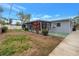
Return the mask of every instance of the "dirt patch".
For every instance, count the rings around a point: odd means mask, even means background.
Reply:
[[[0,41],[1,39],[3,42],[3,38],[4,38],[8,35],[26,35],[30,37],[31,38],[29,42],[28,40],[28,45],[29,43],[32,47],[33,48],[29,48],[28,50],[26,50],[19,54],[20,53],[12,54],[15,55],[22,55],[35,56],[45,56],[49,54],[62,40],[64,38],[52,36],[45,36],[38,34],[29,32],[19,31],[18,32],[14,31],[10,31],[6,33],[1,35],[0,37]]]

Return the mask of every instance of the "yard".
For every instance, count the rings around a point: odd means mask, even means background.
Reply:
[[[26,56],[24,55],[29,56],[47,56],[57,45],[61,42],[63,38],[54,36],[45,36],[38,34],[29,32],[25,31],[27,32],[20,30],[10,30],[6,33],[2,34],[0,34],[0,55],[5,55],[3,56],[9,55],[18,56],[22,55],[20,56]]]

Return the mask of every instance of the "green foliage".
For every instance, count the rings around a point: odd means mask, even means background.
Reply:
[[[24,28],[24,31],[28,31],[28,28]]]
[[[22,11],[17,14],[22,22],[23,23],[25,23],[29,21],[31,16],[30,14],[26,14]]]
[[[32,47],[27,43],[30,39],[30,37],[23,35],[18,35],[10,36],[12,35],[7,35],[6,40],[5,38],[5,42],[4,40],[0,45],[0,55],[12,55],[16,53],[22,53],[23,51],[28,49]]]
[[[79,16],[77,16],[72,19],[75,21],[78,25],[79,23]]]
[[[47,36],[48,34],[48,30],[44,29],[43,28],[42,33],[43,35]]]
[[[4,20],[0,20],[0,24],[5,25],[6,24]]]
[[[20,23],[20,22],[16,22],[16,26],[22,25]]]
[[[29,30],[26,26],[26,24],[22,24],[22,28],[24,31],[28,31]]]
[[[2,29],[2,33],[3,33],[7,32],[8,28],[9,27],[4,26],[0,29]]]

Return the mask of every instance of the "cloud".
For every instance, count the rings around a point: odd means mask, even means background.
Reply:
[[[53,17],[49,15],[45,15],[39,14],[37,15],[32,15],[31,21],[32,20],[42,20],[51,19]]]
[[[41,18],[32,18],[33,20],[37,19],[36,20]]]
[[[62,16],[58,14],[52,16],[50,15],[39,15],[41,16],[37,15],[32,15],[34,16],[30,19],[33,20],[49,20],[47,21],[55,20],[68,19],[76,17],[74,16],[76,15],[70,16]],[[39,16],[39,17],[38,18],[38,16]]]
[[[36,19],[51,19],[56,18],[60,18],[60,15],[59,14],[53,15],[46,15],[48,14],[44,15],[40,14],[38,15],[37,15],[33,18]]]
[[[61,15],[57,14],[56,13],[55,17],[59,17]]]
[[[53,17],[49,15],[48,15],[44,15],[40,18],[44,19],[48,19]]]

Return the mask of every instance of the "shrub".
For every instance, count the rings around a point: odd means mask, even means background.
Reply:
[[[47,29],[43,29],[42,32],[43,35],[47,36],[48,34],[48,30]]]
[[[2,33],[3,33],[7,32],[8,28],[9,27],[4,26],[0,29],[2,29]]]
[[[24,31],[28,31],[28,28],[24,28]]]
[[[22,24],[22,28],[24,31],[28,31],[29,30],[26,26],[26,24]]]
[[[20,26],[21,25],[20,22],[16,22],[16,26]]]

